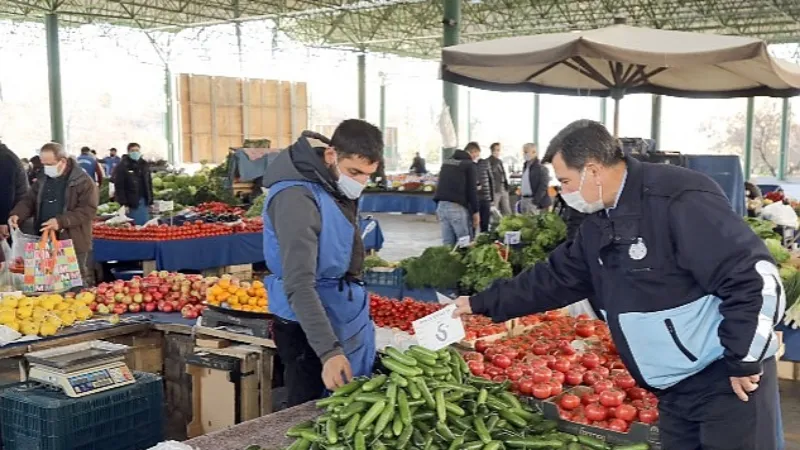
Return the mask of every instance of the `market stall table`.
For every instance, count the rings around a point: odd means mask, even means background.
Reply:
[[[433,192],[417,192],[388,191],[384,192],[365,192],[361,197],[359,210],[363,213],[391,213],[389,212],[408,214],[435,214],[436,210],[436,204],[433,200]]]

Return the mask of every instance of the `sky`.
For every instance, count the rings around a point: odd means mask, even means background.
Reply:
[[[279,35],[274,40],[271,28],[259,22],[243,24],[244,50],[240,61],[231,24],[182,32],[169,41],[159,36],[158,51],[141,31],[93,25],[61,30],[62,85],[69,151],[76,152],[83,144],[99,149],[122,147],[131,140],[141,141],[152,154],[165,155],[164,118],[164,60],[168,61],[172,72],[299,81],[309,83],[310,127],[328,126],[357,115],[357,57],[352,52],[304,47]],[[49,138],[48,91],[44,27],[39,24],[23,24],[0,21],[0,134],[0,139],[23,156],[29,156]],[[437,122],[443,106],[437,62],[372,54],[367,57],[367,119],[378,124],[380,115],[379,93],[382,79],[386,85],[387,126],[397,128],[399,148],[404,165],[417,150],[435,159],[442,141]],[[491,142],[502,142],[506,151],[518,154],[522,144],[533,140],[533,93],[498,93],[460,88],[459,146],[476,139],[487,148]],[[662,104],[662,149],[704,154],[712,142],[702,129],[708,122],[722,123],[746,109],[746,99],[700,100],[665,97]],[[600,119],[600,99],[545,95],[541,96],[539,141],[543,146],[565,125],[579,118]],[[621,100],[621,136],[650,137],[651,95],[631,95]],[[774,52],[787,57],[797,54],[793,46],[775,47]],[[607,102],[609,124],[613,116],[613,101]],[[800,101],[792,99],[793,108],[800,108]],[[468,109],[473,126],[467,126]]]

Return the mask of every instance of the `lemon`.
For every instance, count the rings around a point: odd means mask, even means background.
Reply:
[[[49,297],[52,299],[56,302],[60,302],[64,300],[64,297],[59,294],[53,294]]]
[[[34,299],[29,297],[26,297],[19,300],[18,305],[19,308],[32,308],[34,305]]]
[[[54,311],[64,311],[68,309],[72,306],[72,304],[67,302],[62,302],[55,305]]]
[[[22,322],[20,328],[20,332],[26,335],[38,335],[40,328],[40,323],[27,320]]]
[[[0,311],[0,324],[7,324],[16,320],[15,310],[2,310],[4,311]]]
[[[50,297],[41,300],[40,306],[45,309],[51,311],[56,307],[57,301],[54,299]]]
[[[71,313],[72,312],[64,311],[66,312],[61,312],[58,317],[62,323],[62,325],[66,327],[74,324],[77,318],[75,314]]]
[[[58,326],[54,324],[49,322],[44,322],[40,327],[39,331],[39,335],[44,337],[47,336],[52,336],[56,334],[58,330]]]
[[[20,306],[16,311],[17,318],[21,320],[32,318],[33,310],[32,306]]]
[[[33,319],[37,320],[41,320],[48,314],[48,310],[44,308],[38,306],[33,308],[32,315]]]
[[[86,306],[82,306],[82,307],[77,308],[76,312],[75,312],[77,319],[81,321],[90,319],[92,317],[93,313],[90,308]]]
[[[19,306],[19,299],[15,297],[7,297],[2,299],[2,303],[1,301],[0,304],[3,307],[16,308]]]

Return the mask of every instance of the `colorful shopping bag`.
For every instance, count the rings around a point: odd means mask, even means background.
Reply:
[[[80,269],[73,243],[69,240],[57,240],[53,231],[46,231],[38,242],[26,244],[24,260],[24,279],[23,292],[29,293],[48,292],[62,292],[83,285]]]

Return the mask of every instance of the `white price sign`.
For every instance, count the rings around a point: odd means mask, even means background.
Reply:
[[[458,238],[458,240],[456,246],[459,248],[464,248],[469,246],[470,244],[470,236],[468,235]]]
[[[158,201],[157,204],[157,208],[159,212],[170,212],[174,210],[174,202],[172,201]]]
[[[412,322],[412,325],[419,344],[424,347],[431,350],[439,350],[453,343],[463,340],[465,336],[465,332],[462,320],[451,317],[456,308],[456,304],[451,304],[436,312]]]
[[[519,231],[511,231],[505,233],[504,240],[506,245],[512,245],[519,244],[521,241],[521,232]]]

